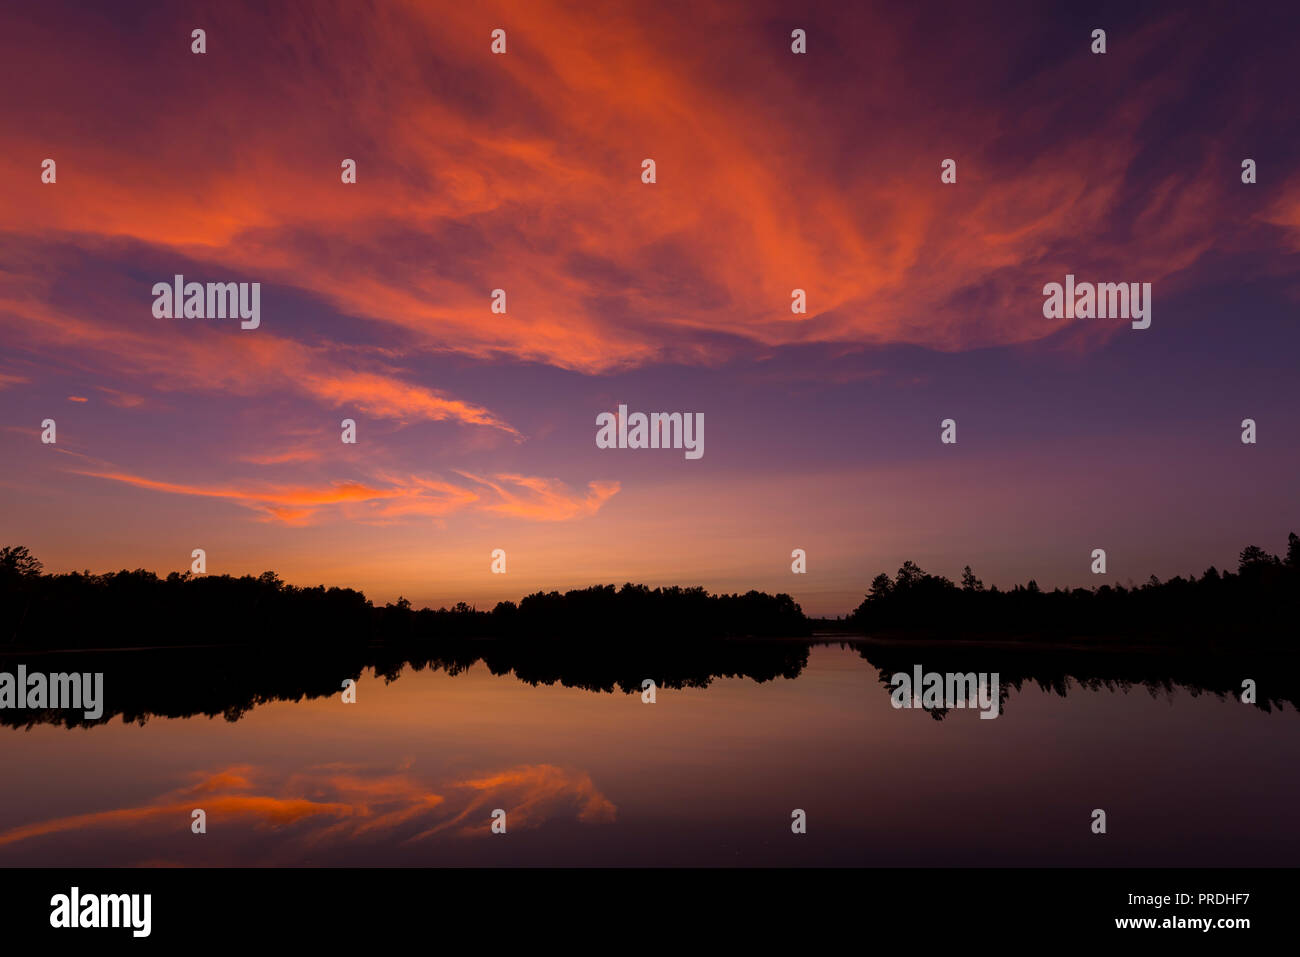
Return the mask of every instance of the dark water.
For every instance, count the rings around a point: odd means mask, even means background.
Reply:
[[[149,717],[142,726],[116,718],[94,727],[0,727],[0,865],[1002,865],[1293,865],[1300,857],[1300,721],[1293,707],[1262,709],[1174,683],[1165,691],[1121,682],[1089,688],[1058,676],[1013,686],[996,721],[955,709],[939,721],[923,710],[895,710],[880,675],[897,664],[839,645],[818,645],[794,678],[715,677],[707,687],[659,688],[654,705],[635,694],[526,683],[476,662],[459,673],[406,667],[393,682],[365,670],[353,705],[331,697],[253,702],[236,722],[217,717]],[[187,682],[202,684],[202,669],[178,666],[155,678],[183,697]],[[191,833],[191,811],[205,809],[208,833]],[[791,833],[792,810],[806,811],[807,834]],[[1107,834],[1092,834],[1092,811],[1106,810]],[[491,833],[492,811],[506,810],[506,834]]]

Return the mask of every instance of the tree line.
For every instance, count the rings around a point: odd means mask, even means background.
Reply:
[[[216,645],[339,645],[418,641],[437,638],[487,638],[569,642],[652,641],[810,636],[816,624],[787,593],[714,594],[701,587],[594,586],[562,592],[538,592],[484,611],[462,602],[450,608],[416,610],[405,597],[378,607],[354,588],[288,585],[273,572],[238,577],[173,572],[164,577],[142,569],[95,574],[84,572],[45,574],[41,563],[23,546],[0,547],[0,648],[105,648]],[[967,565],[958,584],[906,560],[893,578],[883,572],[872,581],[864,600],[841,626],[871,635],[918,635],[938,637],[1219,637],[1278,645],[1295,632],[1300,616],[1300,537],[1291,532],[1284,558],[1251,544],[1241,552],[1236,572],[1208,568],[1203,574],[1160,581],[1153,576],[1143,585],[1041,590],[1034,580],[1006,591],[984,586]]]
[[[564,592],[536,592],[517,602],[501,602],[488,612],[461,602],[450,608],[415,610],[406,598],[377,607],[358,589],[319,586],[301,587],[283,582],[273,571],[239,577],[173,572],[164,577],[142,569],[95,574],[85,571],[44,575],[42,563],[23,546],[0,547],[0,644],[28,648],[110,648],[247,644],[271,645],[330,645],[480,637],[578,641],[648,639],[663,641],[710,638],[806,636],[812,625],[790,595],[750,591],[744,594],[713,594],[701,587],[596,586]]]
[[[1162,639],[1185,637],[1245,640],[1262,644],[1291,643],[1300,621],[1300,538],[1292,531],[1284,558],[1252,544],[1241,551],[1236,572],[1209,567],[1203,574],[1160,581],[1153,575],[1142,585],[1042,590],[1034,579],[1008,590],[986,587],[967,565],[958,584],[943,576],[928,574],[911,561],[905,561],[893,578],[883,573],[875,577],[864,599],[849,618],[850,628],[870,634],[908,633],[941,636],[1035,636],[1068,637],[1138,636]]]

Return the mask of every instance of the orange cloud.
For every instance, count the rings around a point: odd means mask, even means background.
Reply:
[[[811,342],[912,343],[948,351],[1035,341],[1059,330],[1040,314],[1042,282],[1085,270],[1163,284],[1223,238],[1219,214],[1234,207],[1210,156],[1134,189],[1125,188],[1152,123],[1189,82],[1195,58],[1142,72],[1180,20],[1152,24],[1126,39],[1126,58],[1108,60],[1107,91],[1124,90],[1124,107],[1086,124],[1056,122],[1076,108],[1070,80],[1094,64],[1082,45],[1027,78],[994,113],[974,110],[950,89],[917,83],[901,43],[878,45],[870,78],[853,89],[853,116],[792,62],[731,82],[718,57],[760,64],[772,55],[765,13],[739,5],[713,14],[707,29],[685,33],[670,13],[615,5],[598,23],[580,6],[541,0],[528,5],[395,4],[382,15],[343,4],[313,14],[286,8],[265,15],[296,56],[251,58],[216,84],[183,59],[133,116],[202,115],[209,129],[257,131],[235,164],[200,137],[174,136],[165,119],[122,126],[117,136],[81,142],[74,167],[52,188],[38,184],[29,164],[55,132],[17,121],[0,169],[8,200],[0,206],[0,228],[132,240],[320,297],[342,314],[402,328],[420,348],[488,358],[503,355],[594,373],[660,361],[717,362],[740,341],[772,346]],[[280,344],[260,362],[241,336],[173,378],[247,389],[270,373],[323,401],[393,418],[449,419],[510,431],[488,411],[409,383],[386,370],[365,373]],[[13,101],[26,111],[54,101],[70,131],[96,119],[80,104],[78,70],[60,78],[18,69]],[[86,44],[82,69],[110,88],[140,88],[157,64],[140,64],[109,43]],[[898,37],[914,24],[898,11],[857,10],[851,26],[855,37]],[[1050,124],[1060,134],[1054,149],[1007,158],[1005,148]],[[493,14],[510,23],[511,55],[488,55],[483,25]],[[348,74],[310,54],[323,38],[350,52]],[[41,35],[21,21],[10,32],[15,48],[42,49]],[[359,185],[340,185],[336,158],[356,152]],[[941,186],[938,162],[958,153],[959,184]],[[501,287],[510,295],[507,316],[489,312],[489,290]],[[658,183],[640,183],[640,162],[648,155],[658,163]],[[808,291],[809,315],[789,312],[794,287]],[[144,367],[165,372],[169,358],[155,346]],[[1275,219],[1293,238],[1298,228],[1285,211]],[[1099,239],[1119,226],[1138,239]],[[432,59],[440,87],[428,86]]]
[[[143,397],[138,395],[129,393],[103,386],[97,386],[98,391],[103,392],[107,397],[107,401],[112,405],[122,408],[135,408],[143,405],[145,401]]]
[[[160,492],[224,500],[259,511],[268,519],[291,525],[306,525],[327,507],[340,507],[353,519],[385,523],[416,517],[438,517],[468,506],[537,521],[564,521],[592,515],[621,488],[617,482],[592,481],[585,494],[572,492],[558,479],[513,475],[496,476],[497,482],[473,478],[497,496],[486,498],[478,491],[439,480],[412,475],[386,477],[387,486],[354,481],[337,482],[325,487],[268,484],[202,486],[157,480],[124,472],[104,469],[79,469],[72,473]],[[363,506],[363,511],[348,510],[346,506]],[[508,488],[511,483],[523,492]]]
[[[260,330],[227,336],[220,331],[196,325],[178,336],[174,320],[152,320],[156,323],[174,323],[146,332],[138,326],[110,327],[40,301],[48,289],[39,282],[15,296],[0,296],[0,322],[7,327],[9,340],[36,349],[93,350],[100,366],[146,381],[157,391],[224,392],[239,395],[256,395],[287,387],[335,408],[343,408],[403,423],[422,421],[448,421],[494,429],[519,439],[519,432],[486,408],[449,396],[433,388],[403,382],[380,358],[370,361],[377,371],[360,372],[332,356],[327,346],[312,347]],[[127,393],[105,389],[123,406],[139,405],[143,400]]]
[[[540,521],[561,521],[595,514],[608,499],[619,492],[621,485],[615,481],[594,481],[589,483],[587,495],[577,497],[556,479],[510,474],[493,475],[494,481],[461,472],[461,474],[493,490],[500,497],[498,501],[483,506],[486,510],[506,515]]]
[[[493,427],[517,436],[516,431],[487,410],[459,400],[450,399],[424,387],[414,386],[389,377],[371,373],[340,372],[320,374],[304,371],[302,384],[311,394],[336,406],[352,404],[370,415],[404,422],[418,420],[438,421],[451,419],[468,424]]]
[[[325,457],[321,447],[315,446],[303,445],[275,452],[257,453],[239,456],[239,460],[247,463],[261,465],[273,465],[319,461]]]

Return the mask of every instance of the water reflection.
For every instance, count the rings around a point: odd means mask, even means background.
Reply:
[[[334,762],[285,774],[275,768],[234,765],[210,772],[193,772],[190,784],[162,793],[140,805],[47,819],[0,831],[0,854],[15,844],[68,835],[104,842],[124,841],[146,846],[157,841],[159,834],[190,832],[198,836],[198,851],[209,828],[224,846],[252,837],[262,841],[262,852],[253,863],[296,862],[309,858],[314,848],[361,843],[408,846],[438,838],[481,839],[490,836],[493,810],[508,809],[501,834],[533,829],[562,818],[595,825],[614,821],[617,808],[596,788],[588,774],[551,765],[526,765],[459,780],[425,783],[409,769],[395,770]],[[198,828],[196,810],[202,811],[202,832]]]
[[[31,672],[104,672],[104,716],[92,722],[74,710],[1,709],[0,724],[22,728],[46,723],[93,727],[117,717],[139,725],[154,717],[220,716],[235,722],[256,707],[274,701],[301,701],[339,695],[344,678],[358,679],[367,670],[391,682],[427,669],[456,676],[481,661],[493,675],[510,676],[531,686],[558,685],[596,692],[639,693],[646,677],[667,689],[706,688],[719,679],[740,677],[759,682],[797,678],[807,666],[812,640],[704,641],[687,646],[604,643],[513,642],[486,640],[442,641],[435,650],[406,646],[330,651],[317,655],[283,651],[258,653],[242,648],[172,649],[0,657],[0,668],[12,672],[20,662]],[[1240,699],[1246,678],[1256,683],[1253,705],[1266,712],[1300,705],[1300,657],[1276,651],[1181,650],[1168,647],[1121,646],[1039,647],[1030,642],[987,643],[854,640],[834,643],[854,650],[876,670],[883,693],[892,693],[891,676],[923,664],[926,670],[956,674],[998,672],[1001,686],[1000,711],[1005,712],[1012,694],[1029,685],[1065,697],[1072,688],[1126,692],[1136,687],[1166,697],[1178,689]],[[947,713],[943,708],[926,708],[933,718],[942,719]]]
[[[46,656],[45,670],[104,670],[107,720],[85,726],[80,714],[4,715],[11,728],[0,730],[0,865],[626,865],[812,864],[1285,865],[1300,852],[1300,828],[1292,811],[1300,796],[1300,728],[1288,659],[1220,655],[1213,660],[1133,648],[1105,650],[766,641],[716,644],[688,661],[662,649],[600,651],[568,664],[551,650],[480,642],[418,655],[383,647],[345,660],[190,651]],[[996,721],[958,710],[927,715],[891,707],[889,676],[919,664],[927,671],[1000,672],[1003,707]],[[1089,813],[1106,807],[1112,828],[1103,842],[1091,834]],[[1259,681],[1259,704],[1241,704],[1238,687],[1246,676]],[[641,702],[640,679],[653,676],[661,688],[655,705]],[[808,834],[790,833],[792,808],[807,810]],[[507,835],[492,835],[490,818],[497,807],[507,811]],[[341,701],[343,678],[358,677],[356,704]],[[195,807],[207,812],[207,833],[190,831]]]

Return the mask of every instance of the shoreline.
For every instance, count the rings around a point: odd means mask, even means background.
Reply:
[[[1070,637],[937,637],[933,635],[881,634],[815,631],[810,635],[725,637],[692,639],[700,645],[755,644],[841,645],[878,647],[884,649],[910,648],[1058,652],[1093,652],[1186,655],[1258,653],[1281,656],[1300,654],[1300,649],[1246,644],[1225,645],[1220,641],[1136,640],[1126,636]],[[459,636],[446,638],[429,637],[400,641],[367,641],[363,643],[334,645],[304,645],[291,642],[271,645],[241,642],[159,645],[43,648],[38,646],[0,647],[0,660],[30,656],[179,651],[236,650],[251,652],[353,651],[380,650],[426,651],[469,644],[520,644],[520,639],[491,636]],[[589,637],[555,644],[556,651],[581,649],[594,643]],[[650,646],[680,651],[690,649],[692,643],[670,642]]]

